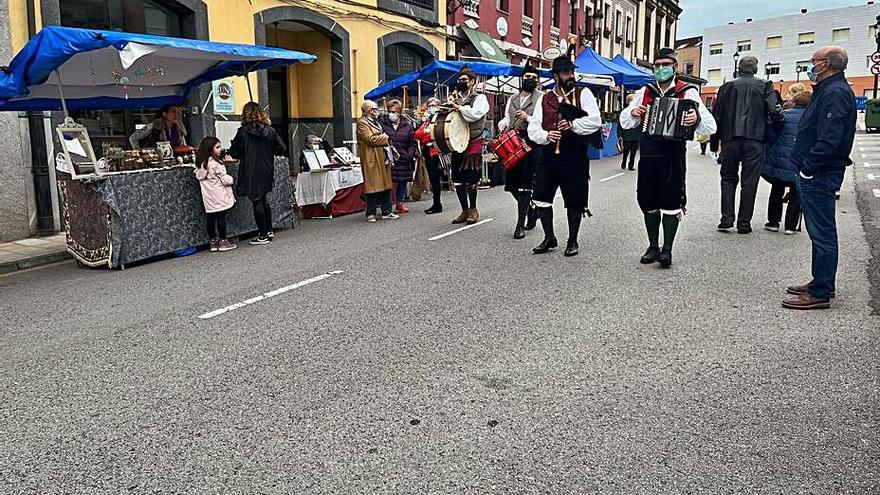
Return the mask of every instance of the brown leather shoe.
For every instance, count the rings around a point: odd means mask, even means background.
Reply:
[[[461,214],[452,221],[452,224],[458,224],[465,223],[469,217],[469,214],[470,210],[465,210],[461,212]]]
[[[787,298],[782,302],[782,306],[787,309],[805,310],[824,309],[830,309],[830,299],[819,299],[815,298],[808,293],[793,295]]]
[[[796,286],[791,286],[787,287],[786,292],[789,294],[796,295],[807,294],[809,290],[810,284],[806,284],[802,285]],[[830,294],[830,298],[835,298],[836,293],[833,289]]]
[[[478,209],[474,208],[469,210],[469,214],[466,220],[466,223],[470,225],[470,224],[474,224],[478,222],[479,220],[479,214]]]

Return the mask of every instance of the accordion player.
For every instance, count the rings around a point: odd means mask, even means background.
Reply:
[[[680,141],[694,139],[696,126],[685,126],[685,118],[689,111],[698,109],[698,103],[691,100],[672,97],[660,97],[653,100],[647,107],[647,112],[643,120],[642,127],[643,132],[648,136]]]

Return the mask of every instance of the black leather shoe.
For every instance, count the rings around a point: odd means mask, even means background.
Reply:
[[[749,226],[745,226],[743,227],[738,227],[737,229],[737,233],[740,234],[749,234],[753,232],[752,228]]]
[[[556,237],[546,238],[542,241],[540,245],[532,249],[534,254],[544,254],[553,249],[559,246]]]
[[[442,213],[442,206],[440,205],[434,205],[423,212],[426,214],[433,214]]]
[[[661,251],[658,257],[657,260],[662,268],[669,268],[672,263],[672,258],[671,251]]]
[[[646,264],[651,264],[657,261],[660,254],[660,249],[657,247],[649,247],[641,258],[639,263]]]
[[[578,255],[579,250],[579,246],[577,240],[569,240],[566,248],[564,252],[564,257],[570,257]]]
[[[514,239],[521,239],[525,238],[525,231],[523,226],[519,225],[515,227],[515,230],[513,236]]]
[[[723,232],[727,232],[733,229],[734,225],[732,224],[720,223],[717,228],[717,230]]]

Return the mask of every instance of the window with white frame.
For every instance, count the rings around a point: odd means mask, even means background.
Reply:
[[[832,32],[832,42],[844,42],[849,40],[850,30],[849,28],[843,28],[839,29],[834,29]]]
[[[741,53],[751,51],[751,40],[741,40],[737,42],[737,51]]]
[[[709,54],[712,55],[719,55],[723,53],[723,45],[722,43],[718,43],[716,44],[711,44],[709,48]]]
[[[766,66],[765,67],[765,73],[767,76],[771,76],[780,74],[780,68],[779,64],[770,64]]]
[[[772,37],[767,37],[766,42],[766,49],[777,49],[782,47],[782,36],[770,36]]]
[[[815,43],[815,32],[807,32],[798,34],[798,45],[810,45]]]
[[[802,73],[806,73],[808,67],[811,61],[805,60],[802,61],[798,61],[796,64],[796,71],[798,67]]]
[[[708,70],[708,80],[711,82],[720,82],[722,78],[721,71],[721,69],[712,69]]]
[[[876,25],[870,25],[868,29],[868,33],[870,41],[871,40],[875,40],[877,31],[876,30]]]

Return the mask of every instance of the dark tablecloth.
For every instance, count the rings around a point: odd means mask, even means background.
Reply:
[[[207,244],[209,240],[206,230],[206,218],[199,185],[190,167],[107,176],[95,181],[83,183],[100,195],[101,201],[81,201],[89,195],[67,195],[65,204],[71,227],[86,223],[77,218],[80,214],[106,218],[106,208],[110,211],[110,232],[108,249],[96,249],[93,232],[68,228],[68,249],[81,261],[91,266],[101,265],[115,267],[188,248]],[[275,227],[292,222],[294,213],[287,158],[277,157],[275,163],[275,185],[269,197]],[[227,214],[228,233],[230,237],[256,231],[251,202],[245,197],[236,197],[236,204]],[[88,253],[80,247],[84,244],[79,238],[87,233],[90,237]],[[227,171],[237,179],[238,165],[230,165]],[[92,260],[89,254],[100,257]]]

